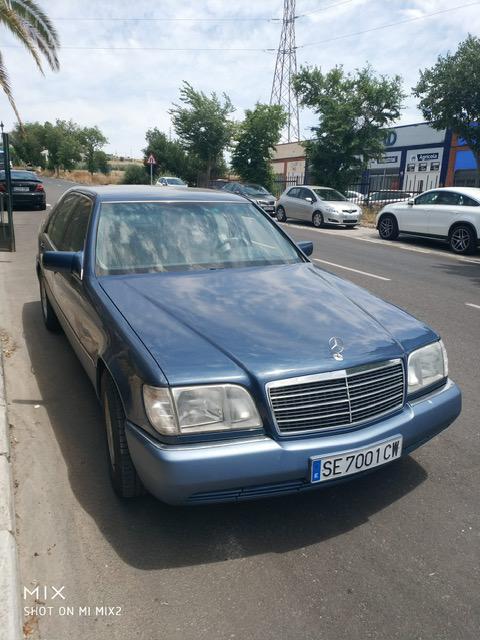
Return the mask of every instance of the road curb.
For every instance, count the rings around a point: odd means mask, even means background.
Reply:
[[[23,637],[20,595],[20,586],[15,533],[15,518],[12,467],[10,457],[9,425],[8,420],[2,349],[0,347],[0,640],[19,640]]]

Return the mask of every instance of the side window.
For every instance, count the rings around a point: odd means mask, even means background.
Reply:
[[[76,203],[68,217],[67,223],[62,243],[64,251],[83,251],[93,202],[88,198],[84,196],[80,196],[76,199]]]
[[[441,191],[443,192],[438,192],[438,196],[434,204],[437,205],[454,205],[452,206],[458,205],[459,201],[459,194],[453,192],[445,191]]]
[[[64,250],[62,246],[62,242],[69,215],[76,201],[74,194],[70,195],[67,195],[63,201],[59,203],[47,227],[46,231],[51,241],[57,250]]]
[[[300,189],[298,188],[291,188],[287,195],[290,197],[297,198],[299,197]]]
[[[476,206],[476,207],[480,206],[480,204],[469,197],[463,194],[459,194],[459,198],[458,205],[463,206]]]
[[[307,200],[305,199],[309,198],[313,201],[312,202],[316,200],[316,199],[313,194],[310,190],[305,188],[301,188],[299,197],[304,200]]]
[[[435,192],[429,192],[422,194],[415,199],[415,205],[424,205],[435,204],[438,196],[439,192],[433,191]]]

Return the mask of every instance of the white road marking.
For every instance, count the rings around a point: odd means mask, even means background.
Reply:
[[[479,309],[480,311],[480,305],[475,304],[471,303],[465,303],[467,307],[468,306],[476,309]]]
[[[345,229],[319,229],[312,227],[304,227],[289,223],[279,223],[283,226],[287,226],[293,229],[317,232],[324,235],[333,235],[347,239],[353,239],[403,250],[433,255],[453,260],[475,264],[480,264],[480,259],[462,257],[451,253],[404,244],[400,241],[394,242],[383,240],[379,238],[370,238],[358,235],[365,232],[370,227],[359,227],[345,231]]]
[[[384,281],[391,281],[391,279],[381,276],[349,267],[341,265],[335,263],[320,259],[314,258],[314,261],[322,263],[339,268],[357,273],[363,275],[374,278]]]

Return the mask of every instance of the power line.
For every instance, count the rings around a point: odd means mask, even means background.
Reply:
[[[275,52],[278,50],[272,47],[252,48],[230,48],[226,47],[206,48],[150,47],[80,46],[62,46],[60,50],[87,51],[151,51],[174,52]],[[302,49],[332,42],[352,37],[401,25],[473,6],[480,5],[480,0],[477,1],[464,4],[410,18],[405,19],[359,31],[341,35],[330,38],[296,46],[296,49]],[[24,48],[20,45],[2,45],[2,48],[17,49]]]
[[[329,9],[348,4],[350,4],[355,0],[343,0],[343,1],[328,5],[324,7],[298,15],[297,18],[301,18],[310,16],[310,15],[318,13]]]
[[[182,17],[171,16],[169,17],[134,17],[86,16],[64,17],[51,18],[52,22],[104,22],[108,21],[119,22],[204,22],[223,22],[252,21],[269,22],[282,21],[282,18],[270,16],[230,16],[214,18]],[[328,5],[312,11],[295,16],[296,19],[307,17],[310,15],[352,2],[355,0],[343,0],[343,1]]]
[[[477,1],[440,10],[419,16],[398,21],[359,31],[346,34],[323,40],[319,40],[313,43],[308,43],[300,46],[297,48],[305,48],[327,43],[368,33],[381,30],[408,23],[424,19],[430,17],[450,12],[480,4],[479,0]]]

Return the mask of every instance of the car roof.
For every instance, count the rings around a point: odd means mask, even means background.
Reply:
[[[334,191],[335,189],[328,187],[313,185],[306,184],[302,185],[295,185],[298,187],[314,189],[326,190],[330,190]]]
[[[240,196],[223,191],[211,189],[190,188],[187,190],[183,190],[167,187],[160,189],[158,187],[141,185],[109,185],[105,186],[83,185],[78,185],[69,190],[71,192],[79,192],[90,195],[103,202],[114,202],[118,201],[122,202],[147,201],[171,201],[222,202],[229,201],[246,203],[245,199]]]
[[[463,194],[469,196],[476,197],[478,200],[480,197],[480,187],[457,187],[440,187],[433,189],[427,191],[448,191]]]

